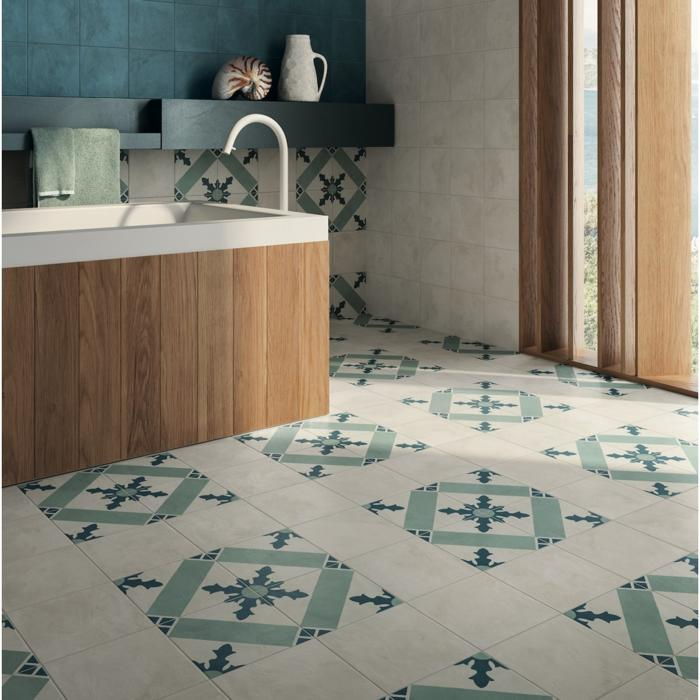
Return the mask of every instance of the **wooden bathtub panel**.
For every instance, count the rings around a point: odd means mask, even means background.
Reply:
[[[120,348],[121,326],[120,307],[121,285],[121,260],[79,263],[79,446],[80,466],[100,464],[118,460],[122,457],[121,442],[121,355]]]
[[[267,298],[267,252],[265,247],[235,250],[234,257],[233,277],[234,327],[234,434],[240,434],[265,427],[267,414]]]
[[[2,452],[3,486],[34,479],[34,348],[35,328],[34,303],[35,267],[5,269],[2,274],[3,297],[2,340],[3,381]]]
[[[122,259],[121,320],[121,365],[122,425],[121,436],[123,453],[127,456],[136,456],[159,451],[165,447],[160,441],[160,364],[161,360],[160,329],[161,302],[160,297],[160,258],[150,257]]]
[[[79,269],[78,263],[38,266],[35,273],[36,323],[35,350],[35,395],[37,399],[35,411],[35,477],[40,478],[76,469],[79,465]]]
[[[161,256],[161,442],[165,449],[172,449],[197,442],[198,433],[197,354],[197,253]]]

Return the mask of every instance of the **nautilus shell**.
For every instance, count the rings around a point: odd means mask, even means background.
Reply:
[[[271,72],[268,66],[257,58],[246,56],[240,56],[226,62],[219,70],[214,80],[212,88],[212,96],[216,99],[228,99],[240,91],[243,96],[250,100],[262,100],[270,90],[272,82]]]

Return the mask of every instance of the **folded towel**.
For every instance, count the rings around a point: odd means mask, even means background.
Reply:
[[[75,158],[75,187],[74,194],[52,197],[38,197],[39,207],[113,204],[120,203],[120,193],[119,152],[120,138],[118,130],[106,129],[72,129]]]
[[[32,133],[34,148],[35,185],[38,198],[71,195],[75,193],[75,163],[73,130],[69,128],[32,128]]]

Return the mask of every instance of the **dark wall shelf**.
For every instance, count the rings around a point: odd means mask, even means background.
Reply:
[[[233,124],[246,114],[261,113],[276,119],[285,131],[290,147],[345,146],[394,146],[394,105],[345,103],[253,102],[242,100],[223,101],[209,100],[147,100],[100,98],[28,97],[4,96],[3,101],[2,128],[2,150],[27,150],[31,148],[31,127],[113,128],[121,131],[121,147],[125,149],[193,149],[222,148]],[[243,131],[236,145],[247,148],[276,147],[277,143],[271,131],[264,126],[252,125]]]

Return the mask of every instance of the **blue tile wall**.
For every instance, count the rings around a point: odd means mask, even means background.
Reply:
[[[327,57],[330,71],[322,100],[361,102],[365,100],[365,0],[2,0],[3,95],[23,95],[161,98],[209,98],[213,78],[220,65],[235,55],[252,54],[269,63],[275,79],[279,73],[287,33],[311,34],[313,49]]]

